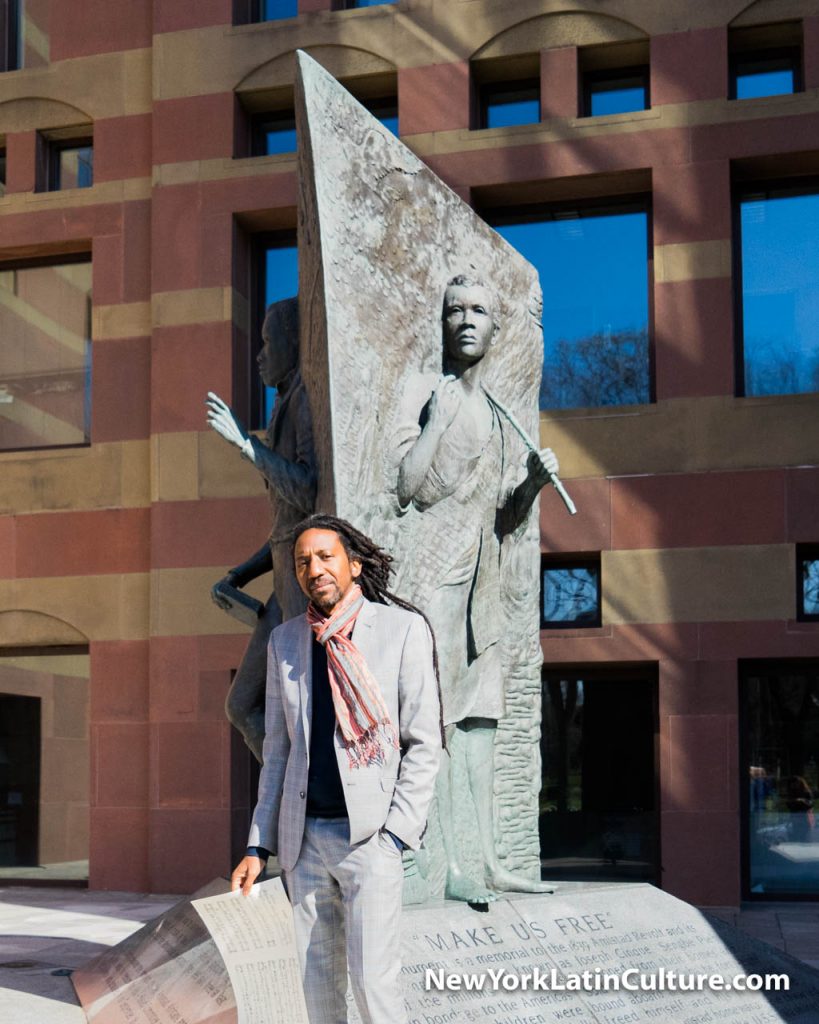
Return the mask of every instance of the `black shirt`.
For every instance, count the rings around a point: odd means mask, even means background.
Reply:
[[[334,741],[336,718],[329,681],[326,650],[314,637],[312,641],[312,706],[306,814],[313,817],[332,818],[346,818],[348,813],[336,756]]]

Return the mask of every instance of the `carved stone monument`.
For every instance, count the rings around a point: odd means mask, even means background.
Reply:
[[[559,1024],[571,1020],[587,1024],[813,1024],[819,1017],[819,971],[649,885],[567,883],[556,896],[522,896],[498,900],[484,914],[452,902],[409,908],[402,917],[403,987],[408,1024],[470,1024],[487,1019],[499,1024]],[[258,886],[257,898],[220,895],[228,885],[217,880],[74,973],[73,980],[90,1024],[296,1024],[307,1019],[300,993],[289,909],[278,880]],[[348,1018],[352,1024],[360,1020],[351,999]],[[757,975],[761,982],[736,982]]]
[[[557,465],[552,454],[520,439],[538,435],[537,399],[542,362],[541,295],[536,271],[312,59],[299,53],[296,112],[299,135],[299,256],[302,369],[314,419],[319,482],[317,507],[348,518],[397,556],[395,591],[424,609],[436,632],[441,668],[442,700],[453,762],[442,770],[439,823],[430,823],[431,863],[420,865],[430,891],[481,902],[498,889],[537,888],[539,876],[537,820],[540,669],[536,495]]]

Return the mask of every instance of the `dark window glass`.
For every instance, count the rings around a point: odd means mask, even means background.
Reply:
[[[557,209],[502,223],[495,219],[498,231],[538,269],[543,290],[544,365],[540,397],[540,409],[583,407],[645,403],[651,401],[651,379],[649,341],[649,217],[646,203],[621,207]]]
[[[797,619],[804,621],[819,621],[819,544],[796,546],[797,593]]]
[[[259,337],[257,344],[261,345],[260,332],[267,306],[274,302],[295,296],[298,291],[298,254],[295,238],[291,235],[279,237],[262,244],[259,249],[259,284],[258,293],[260,305],[256,312],[255,320],[258,325],[256,333]],[[265,427],[269,421],[276,395],[276,388],[266,387],[258,377],[261,400],[257,403],[258,411],[255,425],[257,429]]]
[[[0,269],[0,393],[0,449],[20,449],[84,444],[90,440],[91,294],[91,262],[87,261]]]
[[[538,80],[527,80],[522,82],[486,83],[480,87],[480,128],[491,128],[539,123],[540,119],[540,86]]]
[[[343,6],[347,9],[354,9],[372,7],[382,5],[395,3],[398,0],[345,0]]]
[[[295,153],[297,146],[297,139],[294,113],[291,111],[274,114],[266,114],[256,115],[251,121],[252,141],[252,156],[288,153]]]
[[[363,99],[361,102],[380,122],[385,127],[397,137],[399,133],[397,100],[394,96],[375,99]]]
[[[599,556],[592,559],[563,557],[555,558],[544,556],[541,563],[542,577],[541,628],[572,628],[601,626],[601,581]]]
[[[656,672],[652,669],[586,666],[561,670],[548,670],[543,673],[541,750],[543,771],[539,821],[542,877],[552,879],[657,881],[658,829],[654,753],[656,725]]]
[[[263,21],[284,19],[298,16],[298,0],[257,0],[253,21]]]
[[[584,74],[584,116],[597,116],[617,114],[648,109],[649,105],[649,76],[647,67],[634,69],[591,72]]]
[[[769,190],[743,194],[739,202],[741,262],[742,379],[739,386],[745,395],[789,394],[819,391],[819,338],[815,326],[819,321],[819,191]]]
[[[819,755],[819,662],[780,662],[745,665],[742,669],[741,701],[743,720],[745,799],[745,885],[747,895],[774,898],[781,895],[819,894],[819,831],[815,828],[814,801],[819,785],[816,760]]]
[[[794,93],[800,89],[800,51],[795,49],[740,53],[733,57],[731,63],[731,97],[737,99],[745,99]]]
[[[9,71],[23,68],[24,41],[23,36],[23,29],[24,23],[22,7],[22,0],[0,0],[0,71]]]
[[[0,196],[5,194],[7,175],[7,160],[5,151],[0,151]]]
[[[91,143],[85,142],[79,144],[72,142],[67,144],[54,142],[49,143],[48,162],[49,171],[48,175],[49,191],[91,187],[93,183],[93,147]]]

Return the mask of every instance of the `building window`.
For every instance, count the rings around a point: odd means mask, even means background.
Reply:
[[[0,71],[10,71],[22,68],[23,64],[23,35],[22,0],[0,0]]]
[[[258,156],[281,154],[294,154],[297,150],[297,133],[294,109],[291,106],[274,110],[267,110],[251,113],[244,124],[249,125],[250,156]],[[398,135],[398,109],[396,96],[358,97],[363,105],[393,134]],[[247,128],[239,132],[237,147],[239,151],[237,155],[243,156],[247,154]]]
[[[733,30],[729,31],[729,98],[734,99],[746,99],[791,94],[802,90],[802,27],[799,21],[774,25]]]
[[[540,101],[540,84],[538,79],[529,79],[517,82],[494,82],[482,84],[479,91],[479,128],[494,128],[537,123],[541,120]]]
[[[581,117],[613,115],[643,110],[650,108],[649,75],[649,46],[646,40],[629,43],[581,47],[578,52],[578,64],[581,87],[579,111]]]
[[[746,188],[738,196],[739,258],[740,265],[737,315],[740,325],[741,349],[738,360],[738,392],[747,396],[819,392],[819,340],[815,328],[819,297],[819,186],[778,188]]]
[[[357,9],[397,3],[398,0],[342,0],[338,9]]]
[[[4,196],[6,191],[7,171],[7,159],[6,152],[4,149],[0,151],[0,196]]]
[[[89,692],[89,656],[86,648],[59,647],[51,648],[0,649],[0,791],[3,797],[0,812],[0,884],[35,877],[76,881],[88,877],[89,842],[88,838],[90,763]]]
[[[618,880],[658,882],[659,820],[656,790],[655,738],[657,733],[657,666],[609,666],[591,665],[548,669],[543,672],[541,741],[542,775],[539,822],[542,878],[576,880]]]
[[[255,241],[254,260],[256,266],[255,275],[253,321],[253,350],[259,352],[261,345],[261,330],[267,308],[271,303],[298,295],[298,254],[295,232],[282,232],[276,234],[259,236]],[[250,392],[252,397],[251,412],[254,429],[262,429],[268,425],[276,395],[276,389],[264,385],[257,373],[254,360],[253,371],[256,375]]]
[[[743,755],[744,883],[745,897],[775,898],[791,895],[819,895],[819,831],[815,826],[814,801],[819,788],[817,756],[819,749],[819,661],[783,661],[745,663],[740,667]]]
[[[396,96],[386,96],[384,97],[362,98],[361,102],[378,121],[394,135],[399,135],[398,105]]]
[[[600,557],[560,555],[556,556],[541,556],[541,629],[568,629],[601,626],[601,582]]]
[[[241,24],[254,23],[291,18],[298,16],[298,0],[234,0],[234,24]]]
[[[649,98],[649,72],[646,66],[627,69],[586,72],[583,77],[583,103],[582,116],[595,116],[612,115],[648,109],[650,105]]]
[[[544,363],[540,395],[541,410],[646,403],[652,401],[651,360],[649,341],[650,223],[648,200],[642,199],[615,204],[538,207],[512,215],[499,210],[486,215],[502,236],[538,269],[543,290]]]
[[[796,545],[797,601],[797,619],[801,621],[819,621],[819,544]]]
[[[90,441],[91,293],[91,264],[87,257],[58,263],[45,263],[0,267],[0,386],[0,450],[81,445]]]
[[[93,183],[93,142],[89,139],[78,140],[74,139],[65,140],[45,139],[46,190],[55,191],[91,187]]]
[[[251,155],[256,156],[289,153],[295,153],[297,146],[295,115],[293,111],[285,111],[277,113],[265,113],[254,115],[251,120]]]

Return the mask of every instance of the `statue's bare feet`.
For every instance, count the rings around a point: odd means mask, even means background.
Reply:
[[[478,884],[458,870],[450,870],[447,877],[445,893],[446,897],[452,899],[470,903],[477,903],[481,904],[495,901],[498,895],[492,890]]]
[[[532,879],[515,873],[498,865],[493,868],[486,867],[486,881],[493,889],[499,892],[517,892],[549,894],[555,892],[555,886],[550,883]]]

